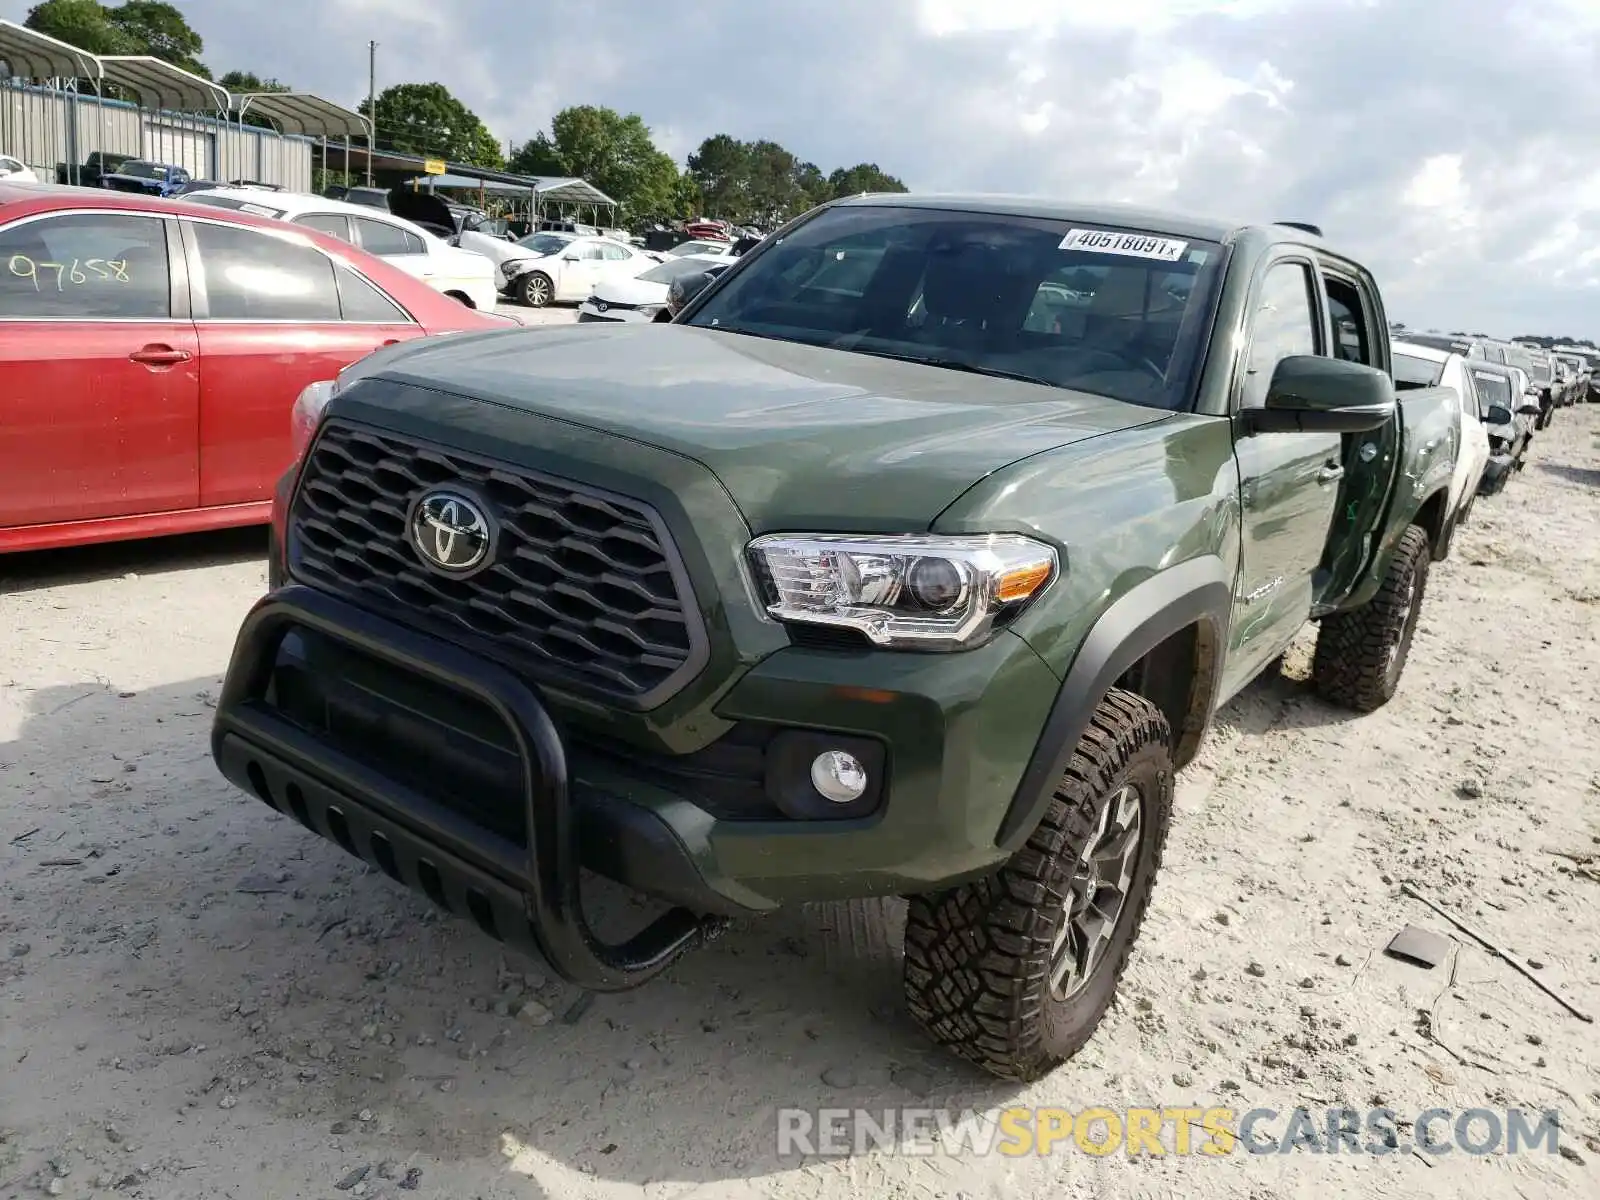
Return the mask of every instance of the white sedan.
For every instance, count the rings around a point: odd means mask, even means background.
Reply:
[[[602,281],[635,278],[659,264],[661,257],[604,237],[582,237],[564,233],[546,232],[531,234],[517,243],[525,252],[500,264],[501,290],[530,307],[541,308],[552,302],[584,300]]]
[[[318,230],[358,246],[472,308],[492,312],[499,296],[495,264],[483,255],[455,247],[417,225],[379,209],[311,195],[247,188],[225,187],[190,193],[180,198],[183,203],[240,210]]]
[[[4,154],[0,154],[0,179],[4,179],[8,182],[38,182],[36,173],[18,158]]]
[[[669,289],[673,281],[705,270],[710,267],[725,267],[730,261],[727,256],[686,255],[672,257],[635,277],[611,279],[600,282],[579,308],[578,322],[651,322],[665,308]]]

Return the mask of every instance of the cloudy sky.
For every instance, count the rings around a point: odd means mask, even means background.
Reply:
[[[873,160],[917,190],[976,190],[1138,201],[1248,219],[1311,219],[1378,272],[1392,316],[1415,325],[1600,337],[1600,3],[1595,0],[998,0],[685,0],[534,4],[509,0],[177,0],[205,41],[212,70],[249,69],[353,105],[366,91],[367,39],[378,39],[378,84],[439,80],[464,100],[501,139],[526,140],[566,104],[596,103],[642,114],[662,147],[681,160],[710,133],[775,140],[824,168]],[[0,12],[19,20],[27,4],[0,0]]]

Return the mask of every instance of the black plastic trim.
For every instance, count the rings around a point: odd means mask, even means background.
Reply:
[[[382,811],[385,795],[415,829],[411,837],[476,862],[476,872],[518,882],[532,939],[540,953],[565,980],[593,991],[620,991],[646,982],[721,926],[719,920],[674,907],[623,944],[603,943],[591,932],[581,907],[579,826],[571,803],[566,753],[554,723],[532,687],[504,668],[313,589],[292,585],[260,599],[244,620],[220,697],[212,733],[213,757],[231,779],[240,771],[235,742],[253,743],[304,775],[352,798],[364,798],[368,811]],[[307,628],[466,694],[492,710],[512,735],[522,766],[527,835],[527,854],[458,815],[397,787],[379,773],[316,741],[263,704],[283,637],[295,627]],[[319,833],[344,844],[331,823]],[[426,878],[417,881],[432,895]]]
[[[1020,849],[1037,826],[1101,699],[1132,666],[1163,641],[1200,620],[1211,625],[1221,647],[1226,645],[1234,588],[1222,561],[1213,555],[1187,561],[1151,576],[1114,602],[1094,625],[1080,647],[1053,704],[1040,737],[997,834],[996,844],[1010,853]],[[1222,672],[1214,671],[1206,716],[1215,710]]]

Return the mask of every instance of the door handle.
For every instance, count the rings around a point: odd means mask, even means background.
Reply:
[[[151,366],[170,366],[189,361],[192,356],[188,351],[178,349],[162,344],[149,344],[129,355],[129,360]]]
[[[400,339],[396,338],[389,338],[391,339],[386,339],[381,343],[379,348],[395,345],[399,343]]]
[[[1319,484],[1329,484],[1341,479],[1345,474],[1345,468],[1341,465],[1327,465],[1316,472],[1316,479]]]

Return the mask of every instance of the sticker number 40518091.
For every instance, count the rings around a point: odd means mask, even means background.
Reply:
[[[1068,231],[1058,247],[1063,250],[1074,250],[1175,262],[1181,258],[1188,242],[1144,234],[1074,228]]]

